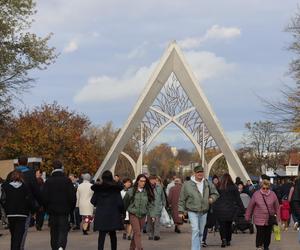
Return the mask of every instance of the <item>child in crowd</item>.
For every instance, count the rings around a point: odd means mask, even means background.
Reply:
[[[124,222],[124,226],[125,230],[123,234],[123,239],[126,239],[131,240],[132,236],[131,237],[132,232],[132,228],[131,225],[129,221],[129,214],[127,210],[126,212],[126,216]],[[123,184],[124,188],[121,192],[122,200],[125,196],[125,195],[131,187],[132,185],[132,180],[130,178],[126,178],[123,180]]]
[[[288,222],[290,219],[290,204],[288,200],[287,199],[283,199],[285,200],[282,200],[282,204],[280,206],[280,211],[282,223],[282,229],[286,231],[288,230]]]

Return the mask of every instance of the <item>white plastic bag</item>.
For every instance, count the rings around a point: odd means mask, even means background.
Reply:
[[[160,223],[163,225],[169,226],[174,225],[173,219],[170,216],[166,210],[165,207],[163,207],[160,219]]]

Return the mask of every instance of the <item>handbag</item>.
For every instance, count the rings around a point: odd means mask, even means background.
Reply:
[[[276,215],[272,215],[270,214],[268,206],[263,195],[261,194],[263,198],[265,204],[267,208],[269,216],[268,221],[268,225],[273,227],[274,225],[278,225]]]

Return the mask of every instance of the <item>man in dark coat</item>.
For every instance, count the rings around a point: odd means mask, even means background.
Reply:
[[[66,248],[69,225],[68,219],[70,212],[74,209],[76,202],[76,194],[71,181],[68,177],[64,175],[62,164],[58,159],[53,162],[53,169],[51,176],[47,180],[44,185],[42,194],[45,208],[49,215],[49,221],[51,241],[51,248],[57,250],[57,249],[62,250]]]

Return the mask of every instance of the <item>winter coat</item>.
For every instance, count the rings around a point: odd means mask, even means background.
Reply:
[[[23,176],[24,182],[32,196],[35,201],[36,204],[34,209],[36,210],[41,204],[42,206],[42,199],[40,187],[38,184],[35,174],[35,171],[31,168],[27,166],[18,166],[17,165],[16,170],[21,171]],[[10,180],[10,175],[12,172],[8,174],[7,179],[8,183]]]
[[[76,201],[76,193],[73,186],[71,180],[67,177],[65,175],[61,169],[58,169],[53,171],[51,176],[47,179],[44,185],[42,193],[44,205],[47,212],[52,215],[66,215],[70,213],[75,207]]]
[[[166,203],[166,199],[165,194],[162,187],[158,184],[153,187],[154,195],[155,199],[154,200],[153,206],[151,206],[151,209],[150,209],[148,214],[150,215],[151,214],[155,216],[153,217],[160,217],[162,212],[163,207],[165,207]]]
[[[281,205],[280,206],[280,216],[282,220],[287,221],[290,219],[290,204],[288,200],[283,200]]]
[[[128,191],[127,189],[123,189],[121,192],[121,196],[123,200],[125,196]],[[129,214],[127,210],[126,213],[125,221],[129,221]]]
[[[253,215],[253,220],[255,225],[257,225],[261,226],[268,225],[269,213],[270,212],[271,215],[277,215],[278,220],[280,218],[280,214],[279,203],[276,194],[272,191],[271,190],[265,194],[260,190],[259,190],[254,193],[248,206],[246,211],[245,218],[248,222],[250,220],[252,215]],[[268,206],[268,210],[265,203],[263,199],[263,195],[265,198],[265,200]],[[268,211],[269,208],[269,212]]]
[[[91,202],[96,208],[96,212],[94,222],[94,231],[108,231],[123,230],[123,223],[122,219],[125,217],[125,213],[123,201],[120,193],[121,187],[116,183],[114,182],[112,183],[94,184],[91,188],[94,192],[92,197]]]
[[[229,185],[225,190],[221,189],[218,189],[220,196],[216,202],[214,203],[212,207],[215,215],[218,221],[233,221],[238,214],[240,213],[244,214],[244,206],[240,197],[240,193],[235,185]]]
[[[300,217],[300,179],[296,180],[295,186],[292,189],[290,195],[290,199],[291,203],[292,213],[296,215],[298,217]]]
[[[142,218],[150,214],[150,217],[155,217],[154,210],[153,208],[154,204],[148,200],[148,196],[146,191],[144,189],[141,192],[137,190],[134,196],[133,193],[134,189],[132,187],[126,194],[124,198],[124,205],[126,210],[130,213],[138,217],[138,218]]]
[[[7,217],[27,217],[32,209],[34,208],[34,201],[32,196],[28,188],[24,183],[20,182],[5,182],[2,186],[2,194],[5,198],[3,200],[4,204],[3,205]]]
[[[182,186],[181,184],[178,184],[174,186],[169,190],[168,201],[169,205],[170,205],[172,217],[175,224],[182,224],[182,219],[180,216],[179,218],[178,207],[179,198]]]
[[[200,193],[195,182],[192,180],[187,181],[183,184],[180,195],[178,206],[178,211],[182,213],[186,211],[205,213],[209,210],[209,198],[212,198],[213,202],[214,202],[218,199],[219,195],[214,185],[210,183],[209,183],[205,178],[204,183],[203,195]]]
[[[84,180],[83,183],[80,184],[77,189],[76,196],[77,200],[76,205],[76,207],[79,207],[79,214],[83,216],[93,215],[94,206],[90,203],[90,201],[92,197],[94,192],[91,189],[92,184],[88,181]]]

